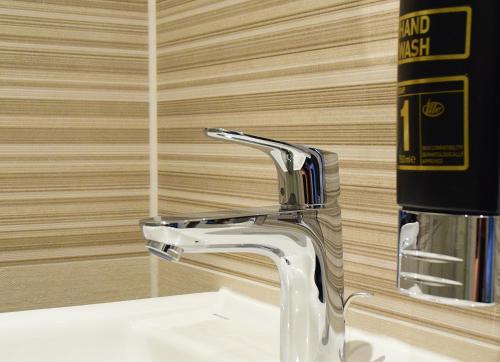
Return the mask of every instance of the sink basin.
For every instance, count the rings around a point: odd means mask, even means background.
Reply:
[[[217,292],[203,293],[82,306],[18,312],[0,314],[0,350],[2,362],[68,362],[90,361],[117,362],[162,362],[166,361],[181,362],[237,362],[279,362],[279,308],[240,295],[226,289]],[[374,335],[352,328],[347,328],[347,362],[398,362],[413,361],[424,362],[457,361],[447,357],[414,347],[382,335]]]

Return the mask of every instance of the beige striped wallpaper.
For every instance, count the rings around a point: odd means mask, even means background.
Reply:
[[[137,222],[148,213],[148,177],[147,0],[46,0],[40,1],[0,0],[0,311],[5,311],[90,303],[149,296],[149,266]]]
[[[395,136],[394,111],[396,68],[397,0],[200,0],[194,1],[156,0],[157,14],[159,205],[161,214],[165,214],[266,205],[277,202],[274,165],[259,151],[206,139],[200,130],[208,125],[232,128],[291,142],[305,143],[336,152],[340,155],[346,282],[349,290],[371,290],[377,297],[356,302],[347,319],[350,324],[401,338],[466,361],[497,361],[500,330],[500,310],[462,310],[407,299],[395,291],[396,216],[394,148]],[[0,0],[0,311],[81,304],[150,296],[150,279],[159,281],[156,289],[163,295],[212,290],[224,285],[276,301],[278,277],[271,261],[250,255],[196,255],[179,264],[159,263],[160,275],[152,274],[136,221],[148,214],[148,105],[147,0]]]
[[[349,319],[350,323],[380,332],[392,331],[394,335],[463,360],[474,361],[495,361],[499,360],[500,310],[466,310],[415,301],[398,294],[395,289],[396,246],[395,159],[395,101],[398,0],[307,0],[289,1],[275,0],[179,1],[157,0],[158,113],[159,151],[159,206],[162,214],[265,205],[277,202],[274,165],[263,154],[240,146],[208,140],[202,133],[202,127],[223,127],[292,142],[305,143],[338,153],[340,157],[346,282],[349,290],[367,290],[375,293],[376,297],[356,303]],[[170,294],[215,288],[226,283],[224,275],[234,275],[271,285],[278,285],[278,276],[269,260],[249,255],[198,255],[189,257],[186,263],[200,268],[186,271],[186,267],[160,263],[160,293]],[[179,285],[178,278],[190,279],[192,283]],[[223,273],[208,275],[202,268]],[[205,277],[207,285],[199,285]]]

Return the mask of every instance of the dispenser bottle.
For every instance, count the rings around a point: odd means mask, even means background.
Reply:
[[[399,226],[398,286],[403,292],[415,297],[456,305],[488,305],[495,302],[495,257],[500,225],[500,53],[499,4],[493,0],[401,0],[399,30],[397,117],[397,199],[401,208]]]

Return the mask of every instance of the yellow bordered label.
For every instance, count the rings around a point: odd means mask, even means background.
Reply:
[[[409,80],[398,83],[398,137],[400,141],[398,145],[398,170],[429,171],[463,171],[469,168],[469,85],[468,76],[450,76]]]
[[[414,62],[425,61],[467,59],[470,55],[471,34],[472,20],[472,9],[468,6],[462,6],[460,7],[451,7],[425,10],[408,13],[400,17],[398,64],[402,64]],[[445,34],[441,26],[438,32],[437,26],[432,24],[439,21],[443,23],[449,28]],[[454,42],[460,42],[460,44],[454,44]],[[463,37],[459,34],[462,33]]]

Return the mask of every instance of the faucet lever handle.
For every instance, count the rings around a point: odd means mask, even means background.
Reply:
[[[239,131],[227,130],[220,128],[207,128],[205,131],[207,136],[214,138],[243,144],[253,148],[259,149],[269,155],[280,169],[284,172],[288,172],[300,170],[306,158],[311,158],[310,149],[301,145],[294,145],[283,142],[243,133]]]
[[[301,145],[291,144],[284,142],[247,134],[238,131],[228,130],[221,128],[206,128],[205,132],[208,137],[239,143],[262,151],[269,155],[275,164],[278,176],[279,199],[283,209],[292,209],[321,206],[326,202],[326,189],[327,163],[336,163],[337,159],[336,154]],[[332,168],[331,172],[335,172]]]

